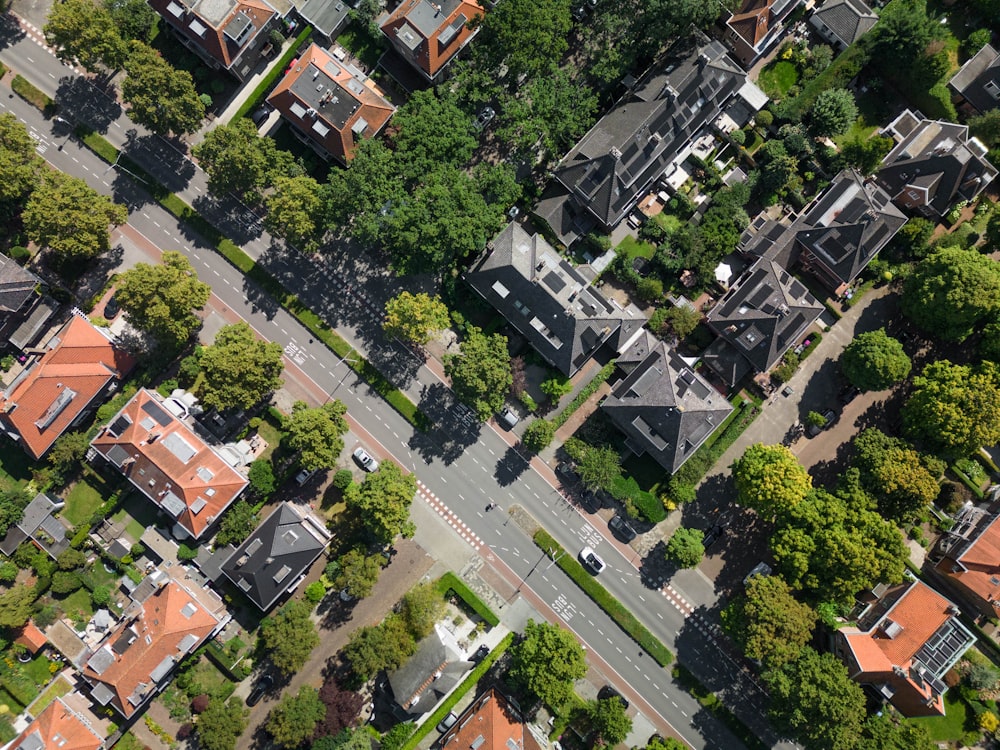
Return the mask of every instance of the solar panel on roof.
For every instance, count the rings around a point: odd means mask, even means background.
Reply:
[[[109,428],[109,433],[116,437],[121,436],[124,432],[132,423],[131,419],[126,415],[121,415],[113,422]]]
[[[161,426],[166,426],[172,422],[172,417],[165,411],[154,401],[147,401],[142,404],[141,410],[153,417]]]
[[[129,458],[129,453],[120,444],[114,444],[108,451],[106,455],[109,461],[110,461],[120,468],[125,460]]]
[[[551,289],[553,293],[558,294],[566,285],[565,281],[554,271],[549,271],[542,279],[543,283]]]

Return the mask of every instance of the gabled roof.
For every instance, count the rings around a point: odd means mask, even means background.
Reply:
[[[981,113],[1000,106],[1000,53],[988,43],[965,63],[949,81],[950,87]]]
[[[195,596],[171,579],[142,602],[131,604],[122,622],[105,637],[83,667],[82,674],[94,687],[93,696],[104,704],[109,702],[126,717],[130,716],[164,684],[176,664],[208,638],[221,622],[201,605]]]
[[[6,314],[18,312],[35,293],[35,289],[42,282],[39,278],[18,264],[8,256],[0,253],[0,314]]]
[[[44,633],[36,626],[31,619],[25,625],[15,631],[14,643],[22,645],[29,650],[33,655],[44,647],[48,641]]]
[[[727,21],[726,26],[751,50],[758,53],[771,41],[775,39],[783,18],[792,8],[798,4],[799,0],[745,0]]]
[[[263,611],[269,610],[282,595],[286,593],[321,554],[331,538],[325,527],[310,515],[305,513],[288,503],[283,503],[267,517],[222,566],[223,573]]]
[[[495,687],[491,687],[468,706],[455,723],[441,738],[440,743],[441,748],[468,748],[475,747],[479,750],[541,750],[539,745],[525,723],[517,708]]]
[[[298,59],[293,68],[286,73],[268,98],[268,102],[301,131],[342,164],[352,160],[358,141],[362,138],[370,138],[379,132],[394,114],[395,108],[383,98],[382,93],[364,73],[353,66],[337,59],[327,50],[314,43]]]
[[[554,170],[555,179],[567,190],[566,199],[575,202],[567,210],[589,211],[604,227],[614,227],[632,207],[641,193],[675,161],[703,128],[716,119],[730,100],[739,95],[754,112],[766,103],[767,97],[748,80],[747,75],[720,42],[696,34],[693,41],[684,40],[673,46],[667,58],[645,79],[625,96],[579,141]],[[554,203],[545,209],[545,218],[562,241],[567,240],[561,204]]]
[[[224,68],[229,70],[238,62],[241,54],[278,13],[266,0],[149,0],[153,9]]]
[[[732,405],[664,342],[659,342],[639,366],[617,385],[601,406],[618,428],[628,436],[627,445],[638,454],[647,453],[670,473],[675,473],[733,410]]]
[[[429,80],[433,80],[453,57],[478,33],[478,25],[470,30],[468,22],[484,14],[484,8],[475,0],[404,0],[381,23],[381,30],[398,51]]]
[[[994,515],[986,522],[980,524],[970,537],[968,542],[952,542],[963,545],[942,560],[938,567],[940,572],[956,581],[987,603],[992,609],[1000,609],[1000,521],[1000,515]]]
[[[10,529],[0,545],[0,551],[8,555],[12,554],[20,543],[29,538],[54,559],[70,546],[68,521],[54,515],[66,505],[60,498],[44,493],[38,493],[25,508],[22,517],[14,527]],[[19,533],[15,534],[15,528]]]
[[[821,21],[844,46],[849,46],[855,42],[872,28],[879,18],[863,0],[828,0],[825,4],[814,12],[811,21],[815,26]]]
[[[620,351],[639,334],[645,321],[644,315],[631,304],[626,310],[607,299],[591,286],[591,280],[561,256],[538,234],[529,235],[520,224],[511,222],[488,245],[485,253],[466,275],[466,281],[513,325],[543,357],[566,375],[574,375],[606,341]]]
[[[142,388],[94,439],[90,445],[124,474],[141,491],[175,520],[179,527],[195,538],[201,536],[247,485],[247,479],[225,460],[214,445],[210,444],[177,416],[170,412],[171,407],[154,392]]]
[[[436,625],[435,630],[418,644],[417,651],[400,667],[387,676],[396,704],[409,716],[418,716],[433,710],[437,704],[462,678],[473,666],[472,662],[465,660],[450,638],[443,638]]]
[[[51,702],[8,747],[8,750],[97,750],[104,746],[104,739],[98,735],[89,722],[72,709],[60,696]]]
[[[724,339],[760,373],[770,370],[822,312],[823,306],[808,291],[805,286],[776,263],[762,257],[749,268],[739,280],[708,314],[707,321],[720,337]]]
[[[52,445],[92,403],[96,397],[106,393],[110,383],[121,379],[134,365],[132,357],[115,347],[109,336],[84,318],[74,315],[49,343],[49,351],[23,373],[0,396],[0,421],[6,431],[19,440],[27,453],[37,459],[42,457]]]

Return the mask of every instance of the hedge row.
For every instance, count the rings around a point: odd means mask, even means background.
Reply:
[[[616,599],[576,560],[575,556],[568,554],[545,530],[541,529],[535,533],[533,540],[536,545],[543,550],[557,554],[557,564],[585,593],[621,627],[623,631],[656,660],[663,667],[669,666],[674,658],[669,649],[661,642],[623,605]]]
[[[238,110],[233,118],[235,120],[246,116],[255,110],[274,85],[276,81],[284,72],[304,42],[312,32],[312,26],[306,26],[282,56],[278,62],[261,81],[252,93]]]
[[[492,628],[500,623],[499,617],[456,575],[449,571],[442,576],[435,584],[436,588],[443,597],[447,597],[452,592],[457,596],[477,615]]]
[[[608,380],[615,369],[616,361],[611,359],[597,374],[579,393],[552,421],[556,429],[560,428],[572,415],[577,410],[600,388],[602,384]]]

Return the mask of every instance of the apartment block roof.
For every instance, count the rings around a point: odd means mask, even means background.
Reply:
[[[173,26],[227,70],[232,68],[242,52],[278,13],[266,0],[150,0],[150,5]]]
[[[60,696],[51,702],[8,747],[8,750],[98,750],[104,746],[104,740],[84,717],[72,709]]]
[[[35,289],[42,282],[37,276],[21,266],[8,256],[0,254],[0,314],[18,312],[35,293]]]
[[[8,434],[20,441],[26,452],[36,459],[41,458],[53,444],[94,401],[100,394],[106,394],[110,384],[121,379],[134,365],[134,358],[115,346],[109,334],[75,314],[49,343],[49,349],[42,357],[27,368],[0,396],[0,423]]]
[[[141,389],[91,442],[92,448],[123,473],[138,489],[176,521],[179,528],[194,538],[200,537],[247,486],[247,479],[223,458],[218,445],[210,443],[182,420],[181,413],[170,399],[163,400],[153,391]]]
[[[810,20],[815,25],[822,23],[843,46],[849,46],[853,44],[872,28],[879,18],[863,0],[828,0],[822,6],[816,10]]]
[[[329,51],[313,43],[283,77],[268,98],[268,102],[278,110],[284,117],[334,158],[345,164],[352,159],[358,142],[362,138],[372,137],[382,129],[396,110],[384,97],[373,81],[352,65],[339,60]]]
[[[435,79],[448,63],[471,39],[478,31],[478,26],[470,29],[470,22],[484,14],[484,8],[475,0],[404,0],[396,9],[381,21],[382,32],[407,60],[429,80]]]

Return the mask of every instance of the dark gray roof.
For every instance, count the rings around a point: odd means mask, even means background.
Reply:
[[[823,6],[815,11],[813,19],[820,21],[844,44],[849,46],[855,42],[872,28],[878,20],[878,16],[861,0],[828,0]]]
[[[19,311],[34,294],[36,286],[41,283],[39,278],[19,265],[6,255],[0,254],[0,313],[11,313]]]
[[[670,473],[675,473],[733,410],[732,405],[664,342],[659,342],[638,367],[619,383],[602,404],[602,408],[621,431],[628,436],[627,445],[637,454],[647,453]]]
[[[823,306],[808,291],[805,286],[776,263],[762,257],[749,268],[740,279],[709,313],[707,318],[709,325],[753,366],[759,372],[768,372],[823,311]]]
[[[723,338],[717,338],[708,346],[701,356],[702,363],[709,367],[724,383],[731,387],[735,386],[745,376],[751,372],[751,367],[747,359],[745,358]]]
[[[22,320],[18,315],[18,325],[3,326],[1,330],[12,329],[7,340],[17,349],[23,350],[36,342],[40,337],[47,324],[58,309],[58,303],[49,298],[42,298],[27,317]]]
[[[350,8],[346,0],[308,0],[297,9],[302,17],[319,32],[329,38],[334,38],[339,30],[343,25],[348,16]]]
[[[404,664],[387,677],[396,703],[406,713],[412,716],[418,716],[433,710],[437,704],[473,666],[471,662],[463,660],[461,655],[454,647],[444,643],[436,631],[421,641],[415,654]]]
[[[529,235],[519,224],[511,223],[491,242],[484,255],[465,276],[467,282],[521,332],[544,358],[567,375],[573,375],[606,341],[619,350],[641,331],[646,318],[633,304],[625,310],[590,286],[589,278],[560,256],[539,234]]]
[[[992,46],[987,44],[963,65],[949,82],[949,86],[981,113],[1000,106],[1000,53]]]
[[[571,227],[580,221],[572,215],[588,211],[598,223],[609,228],[621,221],[640,196],[682,152],[700,130],[717,118],[725,105],[743,89],[760,107],[768,100],[748,79],[745,73],[720,42],[697,35],[672,47],[666,60],[615,105],[566,156],[555,169],[555,179],[567,189],[565,199],[546,202],[537,213],[550,224],[563,243],[579,235]]]
[[[940,121],[923,119],[916,127],[908,129],[913,119],[912,113],[906,112],[901,117],[907,122],[907,131],[898,131],[891,123],[887,130],[901,137],[900,141],[884,160],[876,179],[898,205],[924,215],[934,217],[943,217],[957,201],[974,199],[997,176],[997,170],[986,158],[987,149],[977,139],[970,138],[967,126]]]
[[[328,532],[312,516],[302,513],[289,503],[283,503],[266,518],[253,533],[230,557],[222,567],[223,573],[263,611],[267,611],[297,580],[322,553],[330,539]]]
[[[60,498],[39,492],[25,508],[21,520],[9,530],[0,547],[0,551],[8,555],[13,554],[19,544],[30,537],[54,559],[69,546],[66,522],[52,515],[66,505]]]

